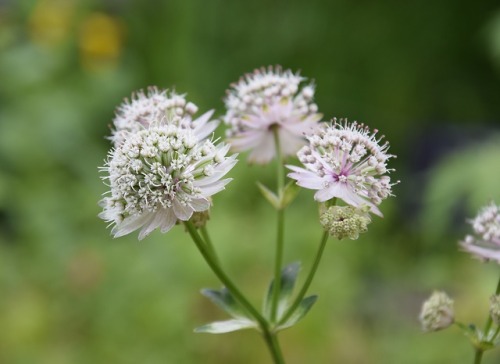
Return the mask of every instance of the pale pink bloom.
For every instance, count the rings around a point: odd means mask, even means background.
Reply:
[[[336,198],[343,200],[346,204],[356,207],[368,206],[373,213],[383,216],[377,206],[386,198],[392,195],[390,177],[386,174],[393,170],[387,169],[386,161],[393,156],[387,153],[389,147],[388,143],[380,144],[382,138],[376,139],[377,131],[372,132],[362,124],[352,123],[337,123],[335,118],[333,123],[324,123],[314,134],[307,137],[309,144],[305,146],[297,153],[299,160],[305,168],[290,165],[286,166],[293,171],[287,175],[296,180],[298,185],[310,189],[317,190],[314,197],[318,202],[324,202]]]
[[[230,146],[222,144],[215,145],[211,140],[199,141],[192,130],[182,129],[174,125],[163,125],[142,130],[130,135],[125,141],[109,153],[109,158],[102,170],[107,174],[104,178],[110,187],[109,195],[100,201],[103,211],[99,216],[114,225],[112,233],[116,238],[140,229],[139,239],[142,239],[158,227],[163,233],[169,231],[179,221],[188,221],[195,212],[207,211],[211,204],[211,196],[222,190],[231,179],[222,179],[236,163],[236,156],[226,156]]]
[[[196,119],[193,119],[193,115],[197,112],[198,108],[195,104],[186,100],[185,95],[178,94],[174,91],[159,89],[153,86],[148,88],[146,92],[143,89],[133,93],[130,99],[125,99],[123,103],[117,108],[113,122],[113,127],[111,139],[114,145],[117,146],[122,143],[131,134],[149,127],[167,124],[177,125],[182,128],[189,129],[193,129],[198,139],[201,140],[209,136],[215,130],[220,121],[210,119],[213,114],[213,110],[208,111]]]
[[[246,75],[228,91],[225,103],[227,110],[224,120],[229,127],[227,134],[232,150],[240,152],[250,150],[249,161],[260,164],[266,164],[276,156],[276,148],[273,130],[277,130],[282,155],[286,157],[294,154],[306,143],[304,135],[311,133],[321,118],[321,114],[317,114],[317,105],[313,103],[314,89],[312,84],[301,86],[305,78],[293,73],[289,70],[283,71],[280,66],[256,69],[253,73]]]
[[[498,206],[492,202],[490,204],[482,208],[474,219],[470,221],[474,231],[475,235],[467,235],[464,240],[460,242],[460,247],[465,251],[471,254],[475,257],[483,261],[493,260],[500,264],[500,206]]]

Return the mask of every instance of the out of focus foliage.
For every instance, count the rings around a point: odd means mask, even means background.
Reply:
[[[0,6],[0,363],[266,363],[269,357],[258,336],[249,331],[227,336],[194,335],[191,329],[219,315],[198,292],[201,287],[219,286],[180,227],[167,235],[156,233],[140,244],[134,236],[113,240],[98,214],[97,202],[105,189],[97,172],[110,146],[106,139],[115,107],[134,90],[151,85],[176,89],[205,110],[212,108],[223,114],[222,98],[229,84],[256,67],[277,63],[316,80],[316,100],[326,120],[334,116],[361,120],[385,134],[396,159],[397,196],[381,206],[386,218],[373,220],[369,232],[355,242],[330,243],[312,291],[320,294],[320,300],[305,321],[280,337],[288,363],[447,363],[472,361],[472,351],[456,329],[429,336],[421,334],[416,319],[421,302],[433,288],[445,289],[455,298],[458,318],[482,325],[486,317],[488,300],[500,272],[499,266],[480,264],[457,250],[456,242],[468,230],[464,220],[492,198],[500,202],[499,124],[500,106],[500,7],[497,1],[464,2],[447,0],[437,2],[357,1],[270,1],[188,0],[166,1],[2,0]],[[274,218],[271,208],[258,198],[257,179],[271,185],[273,168],[248,167],[242,155],[227,191],[216,198],[209,227],[225,264],[256,303],[272,273]],[[302,260],[308,266],[321,234],[312,194],[304,190],[287,214],[286,261]],[[500,353],[486,353],[483,363],[498,363]]]

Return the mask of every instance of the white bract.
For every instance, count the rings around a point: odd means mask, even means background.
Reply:
[[[493,260],[500,264],[500,206],[498,206],[493,202],[482,208],[474,219],[470,221],[474,231],[475,235],[467,235],[464,241],[459,242],[462,249],[483,261]]]
[[[125,99],[123,103],[117,108],[113,122],[114,129],[112,131],[111,139],[114,145],[117,146],[124,142],[129,135],[146,128],[165,124],[176,125],[185,129],[193,129],[198,139],[201,140],[209,136],[216,128],[219,122],[215,120],[210,120],[214,110],[206,112],[198,118],[193,120],[193,115],[197,112],[198,108],[195,104],[186,100],[185,95],[181,95],[177,94],[173,91],[159,89],[156,87],[149,87],[146,92],[140,90],[132,94],[131,99]]]
[[[380,216],[383,216],[377,206],[386,198],[392,195],[391,188],[393,184],[387,174],[391,171],[386,164],[388,159],[394,156],[387,153],[389,147],[388,143],[380,144],[382,138],[376,139],[377,131],[372,132],[362,124],[352,123],[338,123],[335,118],[333,123],[323,123],[322,127],[316,130],[314,134],[307,137],[309,144],[300,149],[297,155],[304,168],[291,165],[286,166],[293,171],[287,175],[296,180],[298,185],[302,187],[317,190],[314,197],[317,201],[322,202],[328,201],[334,198],[339,198],[349,205],[359,208],[369,205],[370,211]]]
[[[280,66],[259,69],[241,78],[238,83],[233,84],[225,99],[225,103],[227,110],[224,120],[229,127],[227,134],[232,150],[239,152],[251,150],[248,161],[260,164],[266,164],[276,156],[276,147],[274,135],[274,130],[277,130],[282,156],[294,155],[305,142],[304,135],[310,133],[321,118],[321,114],[317,114],[317,105],[313,103],[314,89],[312,84],[301,86],[305,78],[293,73],[289,70],[283,71]]]
[[[114,225],[112,232],[116,238],[140,229],[139,239],[142,239],[156,228],[160,228],[163,233],[169,231],[178,220],[187,221],[192,217],[193,213],[207,210],[211,203],[210,196],[222,190],[231,179],[221,179],[236,164],[236,156],[226,156],[230,146],[222,144],[215,145],[211,140],[198,141],[195,133],[191,130],[182,129],[174,125],[163,125],[142,130],[128,136],[126,140],[110,153],[106,164],[102,169],[107,175],[103,178],[108,181],[110,188],[109,195],[100,201],[104,211],[98,216]]]

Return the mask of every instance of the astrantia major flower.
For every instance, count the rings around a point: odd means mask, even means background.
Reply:
[[[210,196],[222,190],[231,179],[221,179],[236,164],[236,156],[226,156],[230,146],[222,144],[215,145],[211,140],[198,141],[193,131],[180,128],[174,125],[163,125],[142,130],[130,135],[123,143],[110,152],[106,165],[102,169],[107,174],[104,178],[110,186],[110,194],[100,201],[104,211],[98,216],[114,225],[112,232],[116,238],[140,229],[139,239],[142,239],[156,228],[160,228],[163,233],[169,231],[178,220],[187,221],[192,217],[193,213],[207,210],[210,206]]]
[[[349,205],[360,208],[368,205],[372,213],[383,216],[377,206],[386,198],[392,195],[391,189],[392,183],[388,174],[391,170],[387,168],[387,160],[394,156],[387,153],[389,143],[380,144],[382,138],[376,138],[377,131],[372,132],[362,124],[354,122],[350,124],[338,122],[334,118],[333,123],[325,123],[311,135],[307,137],[309,144],[300,149],[297,155],[304,168],[290,165],[286,166],[293,171],[288,176],[296,180],[298,185],[310,189],[316,190],[315,199],[320,202],[328,201],[334,198],[339,198]]]
[[[200,141],[212,133],[218,125],[218,121],[210,119],[213,113],[213,110],[206,112],[198,118],[193,120],[193,115],[197,112],[198,108],[195,104],[186,100],[185,95],[178,94],[173,91],[159,89],[156,87],[149,87],[146,92],[143,89],[133,93],[130,99],[125,99],[123,103],[117,108],[113,124],[114,128],[112,132],[111,140],[115,146],[120,145],[131,134],[149,127],[164,124],[176,125],[182,128],[194,130],[197,137]]]
[[[498,206],[493,202],[482,208],[474,219],[470,221],[474,231],[475,235],[467,235],[465,239],[459,243],[462,249],[483,261],[493,260],[500,264],[500,206]]]
[[[253,73],[244,76],[228,91],[225,103],[227,110],[224,120],[229,127],[227,134],[232,148],[236,152],[251,150],[249,161],[254,163],[265,164],[272,160],[276,154],[274,130],[278,133],[280,148],[283,156],[294,155],[305,142],[304,134],[310,133],[322,117],[317,112],[317,105],[313,103],[314,89],[312,84],[300,86],[306,79],[288,70],[283,71],[280,66],[256,69]]]

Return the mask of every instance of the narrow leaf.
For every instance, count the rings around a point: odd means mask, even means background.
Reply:
[[[258,327],[256,323],[247,319],[232,319],[234,320],[221,321],[213,322],[199,327],[194,330],[194,332],[199,333],[204,333],[219,334],[231,332],[245,329],[254,328]]]
[[[257,182],[257,185],[262,194],[271,204],[275,209],[280,209],[281,203],[281,202],[277,195],[265,186],[259,182]]]
[[[302,319],[309,311],[312,307],[316,301],[318,297],[317,295],[312,295],[314,296],[309,296],[303,299],[300,304],[290,318],[283,324],[279,326],[280,331],[281,330],[290,327],[294,325]]]
[[[286,309],[288,305],[288,300],[292,294],[293,290],[300,268],[300,262],[295,262],[288,265],[282,269],[280,281],[280,290],[278,298],[278,313],[277,317],[279,319]],[[266,317],[271,317],[271,312],[274,289],[274,278],[270,284],[264,304],[263,312]]]
[[[221,290],[207,289],[203,289],[200,293],[209,299],[215,304],[222,309],[231,316],[237,319],[246,318],[245,312],[239,305],[231,294],[227,289],[224,286]]]

